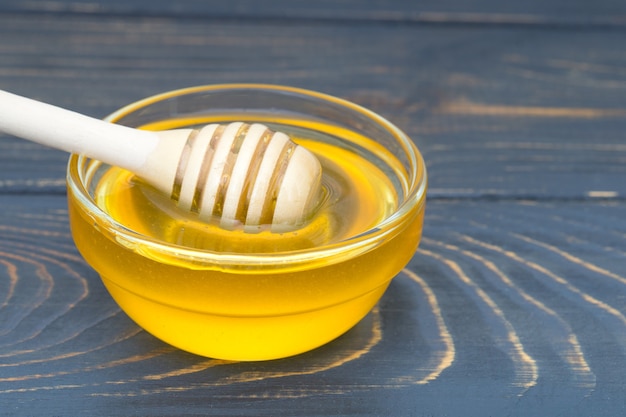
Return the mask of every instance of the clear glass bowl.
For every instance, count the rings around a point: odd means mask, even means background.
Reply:
[[[344,235],[328,238],[338,223],[351,224],[353,213],[331,216],[321,216],[299,234],[273,236],[236,234],[238,243],[228,246],[231,231],[205,237],[208,246],[194,246],[195,240],[165,239],[162,232],[168,227],[158,215],[142,216],[132,205],[146,203],[138,200],[116,200],[115,183],[103,186],[113,168],[85,157],[73,155],[69,159],[67,180],[70,223],[74,240],[83,257],[99,274],[113,298],[136,323],[155,336],[181,349],[208,357],[231,360],[261,360],[281,358],[308,351],[334,339],[347,331],[366,315],[382,296],[391,280],[412,258],[421,237],[427,184],[425,167],[419,151],[407,136],[385,119],[355,104],[320,93],[282,86],[237,84],[195,87],[161,94],[129,105],[110,115],[105,120],[139,128],[169,129],[213,122],[244,121],[270,124],[304,139],[300,144],[341,153],[340,161],[358,177],[374,171],[384,174],[385,193],[393,196],[391,209],[364,229],[343,227]],[[366,189],[377,199],[377,190],[366,179],[362,185],[342,190],[347,194],[357,194]],[[304,246],[296,239],[308,233],[317,237]],[[366,160],[371,169],[349,166],[353,160]],[[357,205],[353,208],[360,213],[368,210],[368,204]],[[274,240],[265,250],[264,239]],[[121,219],[119,213],[136,213]]]

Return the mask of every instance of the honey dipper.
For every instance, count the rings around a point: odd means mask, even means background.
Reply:
[[[286,232],[300,227],[311,217],[317,206],[321,185],[321,166],[316,157],[304,147],[296,144],[284,133],[272,131],[264,125],[238,122],[227,124],[210,124],[198,129],[179,129],[163,131],[150,131],[131,128],[107,122],[0,90],[0,131],[54,148],[86,156],[130,171],[173,199],[181,208],[198,214],[200,219],[219,218],[220,226],[229,230],[242,226],[245,231],[254,232],[269,224],[273,232]]]

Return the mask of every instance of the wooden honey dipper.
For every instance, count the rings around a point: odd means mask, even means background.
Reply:
[[[107,122],[0,90],[0,131],[67,152],[81,154],[108,164],[127,169],[173,199],[183,209],[195,213],[202,219],[219,218],[221,228],[232,229],[240,227],[249,232],[260,231],[263,225],[270,225],[273,232],[284,232],[296,229],[306,223],[317,207],[321,186],[321,166],[316,157],[302,146],[295,144],[285,133],[273,131],[261,124],[236,122],[228,124],[210,124],[198,129],[179,129],[163,131],[148,131],[131,128]]]

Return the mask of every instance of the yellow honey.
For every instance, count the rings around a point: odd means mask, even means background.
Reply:
[[[217,222],[201,222],[192,215],[177,209],[167,196],[161,195],[126,171],[84,159],[70,163],[70,176],[79,177],[96,207],[106,215],[93,215],[85,206],[83,196],[70,186],[68,194],[72,231],[77,246],[87,261],[98,271],[111,294],[128,315],[146,330],[169,343],[191,352],[221,359],[244,360],[273,359],[297,354],[319,346],[341,335],[368,313],[384,292],[390,281],[412,257],[420,238],[424,212],[423,193],[407,203],[405,195],[410,186],[404,166],[394,155],[372,139],[332,125],[303,119],[271,119],[234,114],[232,120],[259,122],[286,133],[317,156],[322,165],[324,190],[318,211],[307,225],[295,231],[281,234],[263,230],[256,233],[220,229]],[[142,127],[148,129],[170,129],[231,120],[222,116],[219,120],[209,117],[167,120]]]

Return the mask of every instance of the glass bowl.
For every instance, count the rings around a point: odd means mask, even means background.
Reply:
[[[380,299],[394,276],[408,263],[417,248],[421,236],[427,183],[424,162],[414,143],[390,122],[370,111],[347,101],[315,92],[283,86],[239,84],[194,87],[153,96],[127,106],[107,117],[108,121],[139,128],[157,130],[233,121],[262,122],[292,135],[293,139],[319,156],[324,169],[324,208],[301,230],[285,233],[227,231],[191,220],[131,174],[83,156],[70,156],[67,178],[70,225],[75,244],[87,262],[100,274],[102,281],[116,302],[137,324],[161,340],[186,351],[213,358],[242,361],[276,359],[306,352],[339,337],[362,319]]]

